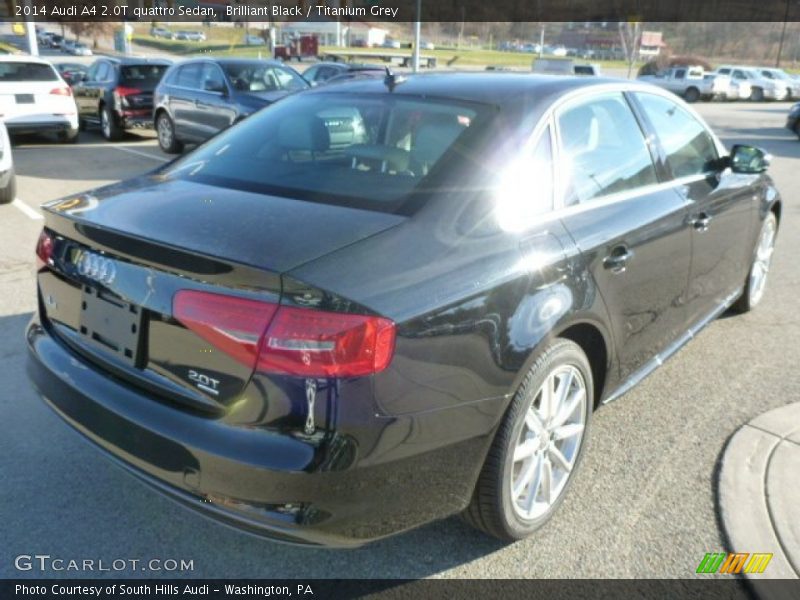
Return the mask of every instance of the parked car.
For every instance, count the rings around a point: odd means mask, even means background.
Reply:
[[[715,70],[717,74],[729,76],[734,81],[740,81],[747,82],[751,90],[750,99],[754,101],[773,100],[784,100],[789,94],[789,87],[786,83],[768,78],[761,75],[755,70],[750,67],[731,65],[722,65]]]
[[[52,39],[54,35],[52,32],[46,31],[42,31],[37,33],[37,42],[40,46],[45,47],[51,47],[52,43]]]
[[[63,52],[70,54],[74,54],[74,52],[76,41],[72,40],[65,39],[62,43],[60,47]]]
[[[155,92],[154,123],[161,149],[169,153],[180,153],[185,143],[200,143],[212,137],[220,131],[245,118],[260,109],[294,92],[306,89],[310,86],[297,72],[277,61],[242,59],[219,59],[209,58],[185,61],[175,65],[167,72]]]
[[[0,60],[0,113],[7,129],[10,134],[40,133],[55,133],[60,141],[73,143],[77,141],[79,133],[76,103],[70,88],[52,64],[40,58],[24,55],[1,55]]]
[[[50,40],[50,47],[58,49],[62,47],[64,40],[63,36],[56,34],[51,34],[49,38]]]
[[[386,48],[395,49],[399,49],[401,48],[401,44],[399,41],[387,38],[384,42],[383,41],[382,47]]]
[[[92,50],[85,44],[81,43],[75,43],[71,51],[71,54],[79,56],[92,56],[93,54]]]
[[[258,35],[249,34],[244,37],[244,44],[249,45],[256,45],[258,46],[267,44],[264,38]]]
[[[553,516],[578,470],[595,408],[624,394],[730,306],[750,311],[762,301],[781,211],[781,198],[766,170],[770,158],[756,147],[736,145],[729,152],[692,108],[666,90],[637,82],[467,73],[408,77],[405,81],[361,80],[289,96],[153,173],[43,206],[45,223],[37,248],[38,310],[27,329],[30,377],[51,409],[123,467],[184,504],[225,522],[286,541],[341,546],[356,545],[462,511],[471,524],[506,541],[528,537]],[[685,380],[704,382],[701,369],[683,373]],[[114,490],[103,489],[103,501],[114,503]]]
[[[94,62],[84,76],[72,84],[80,115],[81,127],[99,126],[105,139],[112,141],[119,140],[127,129],[152,126],[153,91],[171,63],[167,60],[136,57],[103,57]]]
[[[653,75],[645,75],[637,77],[641,81],[653,84],[668,90],[682,97],[688,102],[695,102],[701,99],[708,100],[715,98],[727,98],[729,94],[730,78],[724,75],[714,74],[706,74],[702,66],[677,66],[661,71]]]
[[[368,72],[382,75],[386,73],[385,66],[354,63],[334,62],[320,62],[310,67],[303,72],[303,77],[311,86],[317,86],[345,74],[352,73],[364,73]]]
[[[786,127],[800,137],[800,103],[796,103],[791,107],[787,118]]]
[[[0,204],[6,204],[12,202],[16,196],[16,183],[11,145],[7,130],[2,120],[0,120]]]
[[[179,31],[175,34],[174,39],[178,40],[187,41],[196,41],[194,42],[206,41],[206,37],[204,33],[200,31]]]
[[[79,79],[87,74],[88,68],[86,65],[78,63],[54,63],[54,66],[58,71],[61,76],[68,85],[72,85],[73,79],[77,76]]]
[[[163,27],[151,27],[150,34],[152,37],[164,39],[175,39],[175,35],[172,31],[167,28]]]
[[[535,58],[532,64],[532,71],[537,74],[562,75],[600,76],[600,69],[598,65],[582,64],[576,64],[572,59],[564,58]]]
[[[781,82],[786,85],[788,93],[787,99],[796,99],[800,98],[800,81],[791,76],[781,69],[775,68],[768,68],[762,67],[757,69],[759,74],[769,79]]]

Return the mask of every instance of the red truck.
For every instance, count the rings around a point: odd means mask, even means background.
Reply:
[[[315,58],[318,54],[319,44],[317,36],[311,35],[305,35],[293,38],[286,44],[276,45],[274,51],[275,58],[287,61],[293,58],[301,62],[303,58]]]

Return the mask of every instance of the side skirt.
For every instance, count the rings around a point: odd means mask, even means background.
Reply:
[[[634,387],[664,363],[681,348],[698,334],[707,325],[728,309],[743,293],[743,287],[740,287],[727,297],[717,308],[700,320],[679,338],[670,344],[661,352],[647,362],[638,370],[631,375],[603,400],[601,404],[607,404],[619,398]]]

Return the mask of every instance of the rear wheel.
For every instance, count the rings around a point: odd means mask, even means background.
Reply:
[[[690,103],[696,102],[700,97],[700,93],[698,89],[694,87],[691,87],[685,91],[685,100]]]
[[[6,204],[11,202],[15,199],[16,193],[16,183],[15,174],[13,168],[10,171],[8,182],[4,188],[0,188],[0,204]]]
[[[734,305],[734,309],[739,312],[748,312],[756,307],[762,300],[769,272],[777,230],[777,220],[775,214],[770,212],[763,223],[743,294]]]
[[[463,515],[467,522],[489,534],[506,541],[515,541],[527,537],[547,522],[561,502],[579,462],[586,437],[592,408],[593,384],[590,365],[582,349],[572,341],[557,338],[541,353],[518,390],[496,435],[478,480],[471,503]]]
[[[107,106],[106,106],[101,109],[100,113],[101,127],[102,133],[105,139],[111,141],[116,141],[121,139],[123,131],[112,112]]]
[[[751,100],[759,102],[764,100],[764,94],[763,89],[758,87],[753,87],[751,93]]]
[[[800,119],[798,119],[794,124],[793,129],[794,133],[800,138]]]
[[[58,136],[58,140],[62,143],[77,143],[79,139],[79,128],[65,131],[59,132]]]
[[[156,129],[160,148],[166,153],[175,154],[182,152],[183,148],[183,144],[176,138],[174,124],[172,120],[166,112],[160,112],[156,121]]]

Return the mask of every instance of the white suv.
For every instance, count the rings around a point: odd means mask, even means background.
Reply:
[[[76,142],[79,134],[77,107],[71,90],[51,63],[38,58],[24,55],[1,55],[0,60],[0,116],[10,134],[49,132],[55,133],[62,142]]]
[[[729,76],[733,82],[739,81],[748,83],[751,90],[750,99],[755,101],[770,100],[783,100],[790,96],[790,90],[786,83],[780,80],[773,80],[763,76],[759,73],[757,68],[735,65],[724,65],[717,68],[716,73]]]

